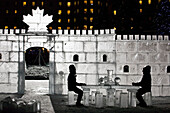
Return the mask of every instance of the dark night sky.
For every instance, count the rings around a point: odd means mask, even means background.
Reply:
[[[11,29],[19,28],[17,29],[26,28],[27,30],[28,26],[23,21],[23,15],[32,14],[32,9],[36,9],[38,7],[45,10],[44,14],[53,15],[53,22],[47,26],[49,31],[52,29],[94,29],[111,29],[116,28],[116,34],[156,34],[156,25],[155,27],[156,22],[154,20],[158,12],[158,7],[160,10],[160,4],[164,1],[169,1],[167,0],[162,0],[159,4],[159,0],[145,0],[138,0],[94,0],[91,3],[90,0],[87,0],[87,3],[82,0],[24,0],[26,1],[20,0],[0,0],[1,4],[0,5],[0,28],[2,29],[6,28]],[[70,10],[70,14],[67,14],[68,10]],[[60,15],[59,10],[63,11]],[[68,2],[72,3],[68,6]],[[91,12],[93,8],[93,13]],[[58,20],[61,19],[61,22]]]

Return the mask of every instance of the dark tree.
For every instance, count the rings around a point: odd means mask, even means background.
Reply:
[[[169,24],[170,20],[170,10],[169,6],[170,4],[169,0],[162,0],[159,6],[158,5],[159,9],[158,7],[158,11],[157,13],[154,21],[156,26],[155,25],[157,33],[157,34],[164,35],[169,35],[170,33],[170,22]]]

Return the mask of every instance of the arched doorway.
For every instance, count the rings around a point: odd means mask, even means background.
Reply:
[[[25,60],[26,64],[25,73],[25,90],[26,92],[35,93],[49,93],[49,50],[43,47],[30,47],[32,48],[28,48],[25,52]]]

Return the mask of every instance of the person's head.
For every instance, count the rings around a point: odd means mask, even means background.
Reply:
[[[75,74],[76,74],[76,69],[74,65],[70,65],[69,68],[70,73]]]
[[[151,67],[149,66],[145,66],[143,69],[143,73],[146,74],[150,73],[151,71]]]

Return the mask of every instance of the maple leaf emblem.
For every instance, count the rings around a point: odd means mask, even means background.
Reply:
[[[27,16],[23,16],[23,21],[27,24],[29,25],[28,32],[48,32],[47,29],[47,27],[46,26],[53,21],[52,18],[52,16],[48,16],[48,15],[43,16],[44,9],[40,10],[38,6],[36,10],[32,10],[33,15],[32,17],[29,13]]]

